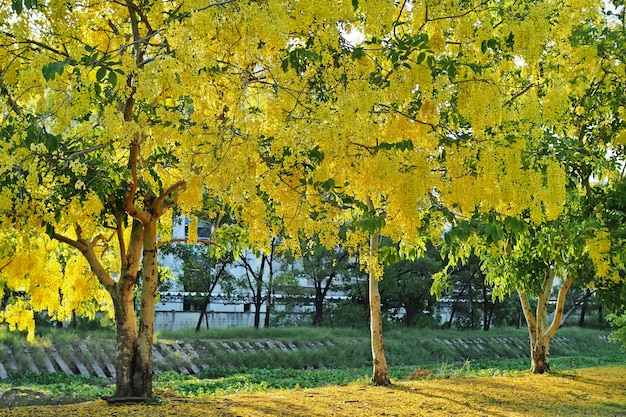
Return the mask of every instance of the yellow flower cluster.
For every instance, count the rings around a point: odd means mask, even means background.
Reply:
[[[596,272],[596,276],[602,278],[607,277],[611,268],[610,253],[611,247],[610,232],[606,230],[600,230],[595,233],[593,238],[588,239],[586,243],[587,251],[594,265]]]
[[[0,319],[8,324],[10,330],[28,331],[28,335],[27,337],[30,342],[34,341],[34,330],[35,328],[34,313],[26,301],[20,298],[14,303],[7,305],[3,312],[0,312]]]

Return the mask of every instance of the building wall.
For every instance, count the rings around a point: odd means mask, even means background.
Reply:
[[[200,312],[166,311],[157,311],[155,314],[155,323],[154,328],[156,331],[163,330],[179,330],[189,328],[195,328],[200,316]],[[202,323],[202,328],[207,328],[207,319],[209,328],[253,327],[254,321],[254,312],[213,312],[208,312]],[[263,327],[263,320],[261,320],[260,326]]]

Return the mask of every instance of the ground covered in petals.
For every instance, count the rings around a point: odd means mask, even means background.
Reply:
[[[336,387],[292,390],[269,390],[265,392],[216,396],[202,398],[164,397],[159,405],[123,405],[111,406],[103,401],[66,405],[23,407],[0,410],[0,414],[7,417],[40,416],[144,416],[149,417],[172,416],[200,417],[229,416],[463,416],[626,416],[626,366],[602,367],[557,372],[547,375],[531,375],[527,373],[511,376],[450,378],[395,381],[391,387],[378,387],[358,382]]]

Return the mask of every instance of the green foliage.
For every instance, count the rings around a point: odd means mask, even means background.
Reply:
[[[165,254],[171,254],[182,263],[182,273],[178,277],[182,284],[185,291],[197,293],[210,294],[215,284],[221,280],[222,282],[235,279],[226,269],[235,262],[231,254],[219,259],[211,256],[211,248],[203,244],[172,244],[165,247],[162,252]]]
[[[400,260],[397,256],[385,269],[384,278],[379,284],[382,306],[391,313],[403,310],[403,314],[398,316],[406,326],[413,326],[419,323],[429,326],[434,326],[434,315],[436,303],[436,298],[430,292],[433,274],[441,270],[441,259],[434,247],[430,246],[424,257],[411,260]],[[381,250],[388,248],[396,248],[389,246],[382,246]]]
[[[59,62],[52,62],[47,64],[42,67],[42,73],[46,81],[53,80],[57,75],[61,75],[63,72],[65,67],[71,62],[67,59]]]
[[[621,345],[622,350],[626,351],[626,314],[622,314],[620,315],[616,314],[612,314],[606,317],[612,326],[617,328],[610,336],[610,340],[616,343]]]
[[[83,400],[94,400],[106,395],[110,395],[114,392],[109,380],[97,377],[77,375],[69,375],[60,372],[52,373],[44,373],[24,372],[17,374],[11,374],[7,380],[3,381],[0,385],[0,389],[5,384],[14,387],[18,386],[31,388],[36,387],[38,391],[41,391],[49,395],[57,397],[73,398]]]

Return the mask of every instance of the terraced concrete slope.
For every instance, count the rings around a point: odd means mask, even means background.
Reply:
[[[0,379],[6,379],[10,373],[29,372],[63,372],[69,374],[79,374],[110,378],[115,376],[115,340],[81,340],[71,345],[55,346],[34,346],[13,348],[7,345],[0,345]],[[218,354],[226,352],[235,355],[258,354],[294,353],[300,350],[327,350],[330,356],[335,346],[332,341],[303,341],[295,342],[262,339],[251,341],[211,340],[196,340],[185,342],[163,340],[153,346],[154,372],[173,371],[191,375],[199,374],[202,370],[212,367],[228,367],[228,363],[216,363]],[[528,339],[520,337],[490,337],[488,338],[469,338],[439,339],[437,343],[446,347],[445,352],[441,351],[442,359],[453,360],[493,358],[528,358]],[[567,337],[556,337],[551,344],[555,350],[570,343]],[[353,340],[346,343],[363,344],[362,340]],[[416,350],[415,355],[419,358],[420,352]],[[497,353],[493,348],[498,345]]]

